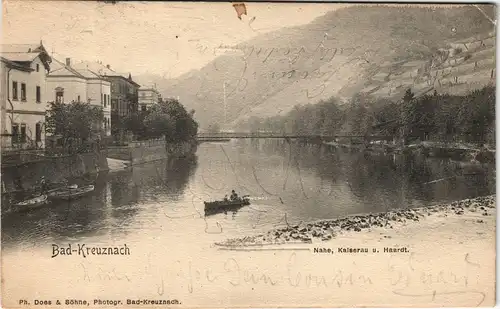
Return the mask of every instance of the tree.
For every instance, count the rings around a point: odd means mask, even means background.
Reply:
[[[147,115],[144,120],[145,127],[148,128],[147,134],[149,138],[158,138],[163,136],[166,137],[173,135],[174,129],[174,122],[172,118],[168,114],[160,112],[155,108],[153,108],[152,112]]]
[[[145,123],[145,119],[150,113],[150,111],[139,111],[141,112],[132,113],[123,120],[123,125],[125,129],[133,133],[135,137],[140,140],[149,138],[149,131],[148,127]]]
[[[50,103],[50,108],[47,112],[46,119],[46,132],[61,138],[63,142],[63,147],[74,141],[78,143],[85,142],[98,137],[102,132],[102,126],[104,118],[102,107],[80,102],[74,102],[67,104],[52,102]]]
[[[464,96],[444,94],[439,94],[435,91],[432,95],[424,95],[417,98],[410,88],[406,90],[401,102],[394,102],[388,99],[377,99],[365,94],[357,94],[344,104],[338,100],[334,98],[303,106],[299,105],[294,106],[287,114],[263,119],[256,117],[249,117],[244,125],[253,131],[262,130],[297,134],[312,135],[318,134],[327,135],[345,134],[350,135],[376,135],[380,134],[394,136],[399,133],[406,143],[412,139],[449,141],[458,139],[473,142],[487,142],[494,145],[495,139],[495,86],[487,86],[482,89],[473,91]]]
[[[411,139],[413,132],[413,127],[414,121],[416,117],[416,111],[414,103],[413,105],[414,94],[409,87],[405,93],[403,97],[403,103],[401,113],[401,121],[402,127],[401,125],[402,134],[401,134],[405,144]]]
[[[164,136],[167,141],[174,142],[178,142],[187,141],[195,138],[198,130],[198,125],[194,118],[194,110],[188,112],[178,100],[174,99],[166,99],[153,106],[152,107],[143,121],[148,137],[155,137]]]

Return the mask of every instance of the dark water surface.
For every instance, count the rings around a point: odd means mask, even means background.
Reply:
[[[127,239],[137,242],[155,243],[157,234],[174,225],[178,237],[183,237],[183,229],[191,232],[191,241],[201,234],[210,234],[209,241],[216,241],[226,238],[260,233],[285,223],[331,218],[351,214],[382,211],[393,208],[415,207],[495,193],[495,171],[493,165],[480,165],[448,160],[403,155],[366,153],[332,148],[326,146],[290,144],[285,141],[234,140],[227,143],[206,143],[200,145],[195,157],[150,163],[117,172],[102,174],[97,178],[96,191],[91,195],[70,203],[64,202],[50,204],[45,207],[27,212],[4,215],[2,219],[2,242],[4,250],[27,249],[54,243],[90,240],[99,241]],[[250,194],[253,199],[252,204],[236,212],[205,217],[203,201],[223,198],[233,188],[240,194]]]

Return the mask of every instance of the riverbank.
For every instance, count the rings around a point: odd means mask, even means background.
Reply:
[[[429,224],[433,224],[431,218],[459,217],[473,219],[478,223],[483,223],[487,220],[495,222],[496,208],[495,195],[457,201],[449,204],[441,204],[425,207],[406,209],[396,209],[385,212],[370,214],[356,215],[330,220],[322,220],[308,223],[292,224],[269,231],[265,234],[229,239],[223,242],[216,243],[217,246],[229,248],[251,246],[280,245],[290,243],[311,243],[332,241],[344,235],[377,229],[395,235],[397,230],[411,224],[420,224],[420,228],[425,229]]]
[[[413,211],[399,210],[383,214],[366,215],[312,223],[310,233],[337,234],[326,242],[319,237],[311,237],[312,242],[262,246],[254,243],[241,247],[239,242],[232,242],[232,246],[218,247],[223,255],[238,257],[238,269],[266,269],[268,273],[279,274],[269,278],[278,278],[283,272],[291,286],[277,280],[276,286],[269,285],[259,291],[259,298],[271,300],[273,295],[291,295],[281,302],[282,307],[297,303],[311,308],[334,302],[339,307],[404,307],[409,305],[417,307],[460,307],[493,306],[495,302],[496,213],[494,195],[418,209]],[[296,227],[279,229],[264,234],[274,238],[276,232],[281,233],[277,238],[282,241],[294,233],[305,234]],[[280,272],[280,259],[288,258],[285,270]],[[233,270],[233,263],[229,266],[224,270]],[[361,226],[371,221],[366,229]],[[271,301],[268,306],[276,304]]]
[[[198,142],[195,140],[176,143],[168,143],[164,140],[148,140],[144,141],[138,141],[130,142],[126,145],[120,146],[109,146],[107,150],[107,155],[108,159],[117,160],[128,162],[127,165],[132,166],[156,161],[165,160],[174,157],[179,157],[188,156],[196,152]]]
[[[482,147],[474,144],[454,143],[447,143],[427,141],[410,144],[405,146],[399,146],[395,144],[380,143],[360,144],[349,144],[333,142],[323,142],[323,144],[331,147],[351,149],[361,151],[387,152],[420,154],[431,157],[444,158],[449,158],[460,161],[466,161],[480,163],[494,163],[495,159],[496,149],[491,146]]]
[[[38,155],[36,159],[32,158],[25,160],[18,159],[19,163],[10,165],[2,166],[1,172],[2,176],[2,194],[13,194],[22,193],[29,194],[35,190],[43,176],[48,183],[61,183],[68,179],[80,178],[98,174],[99,172],[108,171],[109,169],[105,151],[93,151],[95,152],[73,154],[58,156],[42,156]],[[16,162],[13,158],[11,161]]]

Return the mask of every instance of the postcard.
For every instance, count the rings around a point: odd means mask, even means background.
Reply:
[[[496,6],[488,4],[320,3],[88,1],[5,1],[3,7],[1,58],[1,296],[3,308],[117,308],[396,307],[482,307],[495,305],[496,159],[495,113],[496,87]]]

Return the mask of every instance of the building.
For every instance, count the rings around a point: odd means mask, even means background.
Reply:
[[[138,112],[138,90],[140,86],[133,80],[129,72],[128,77],[111,69],[110,65],[104,65],[100,62],[83,62],[75,66],[78,67],[84,66],[89,70],[109,82],[111,86],[110,98],[111,106],[111,123],[113,123],[113,132],[118,133],[119,129],[122,128],[123,120],[132,114]]]
[[[148,109],[152,106],[156,104],[158,104],[161,99],[161,97],[158,91],[154,88],[141,88],[138,90],[138,94],[139,108],[140,110],[144,111]]]
[[[128,79],[121,75],[105,76],[111,83],[111,113],[112,117],[118,122],[131,115],[138,112],[138,90],[140,85],[136,83],[132,80],[131,74],[129,74]]]
[[[88,65],[83,62],[73,64],[69,58],[66,59],[67,64],[86,79],[86,101],[90,104],[96,105],[102,108],[104,115],[104,121],[103,126],[106,136],[111,135],[112,124],[111,115],[111,83],[98,73],[93,71]]]
[[[111,117],[111,86],[110,82],[91,70],[81,64],[73,65],[70,58],[66,58],[64,63],[54,58],[50,71],[47,76],[46,91],[51,99],[50,101],[65,103],[78,102],[86,102],[92,105],[98,106],[102,108],[104,115],[104,120],[102,126],[106,136],[110,136],[112,124]]]
[[[54,58],[49,72],[47,76],[46,90],[49,95],[49,102],[65,103],[67,104],[73,102],[87,102],[87,86],[85,77],[70,66],[70,59],[66,59],[66,64]]]
[[[45,147],[45,138],[44,129],[47,95],[45,91],[46,73],[50,70],[51,58],[41,42],[38,44],[10,44],[1,46],[1,72],[2,78],[1,111],[2,149],[14,148],[20,149]]]

